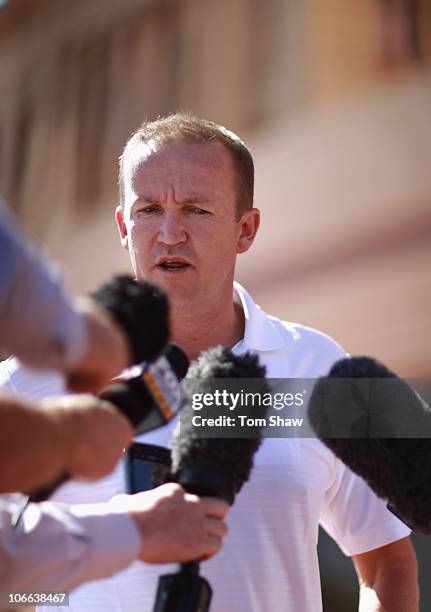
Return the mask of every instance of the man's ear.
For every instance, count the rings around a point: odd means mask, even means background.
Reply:
[[[124,220],[123,209],[121,205],[118,205],[115,211],[115,217],[120,236],[122,246],[128,251],[128,239],[127,228]]]
[[[246,253],[252,245],[260,225],[260,211],[255,207],[244,212],[239,222],[239,230],[237,242],[237,254]]]

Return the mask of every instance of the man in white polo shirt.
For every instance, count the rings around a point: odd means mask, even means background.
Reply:
[[[136,276],[158,283],[168,292],[171,304],[173,338],[192,359],[211,346],[227,345],[237,353],[250,350],[258,354],[270,378],[313,378],[327,373],[333,362],[346,354],[342,348],[327,336],[312,329],[279,320],[262,312],[242,286],[233,283],[236,257],[251,247],[259,226],[260,212],[253,207],[253,161],[247,148],[236,135],[222,127],[183,113],[144,124],[130,139],[123,154],[120,169],[120,203],[115,213],[123,246],[128,250]],[[203,565],[202,570],[215,591],[210,612],[318,612],[322,608],[316,547],[319,521],[354,563],[361,583],[361,610],[418,611],[417,563],[408,536],[410,531],[385,509],[385,504],[374,496],[366,484],[340,463],[318,440],[309,438],[266,438],[257,454],[252,477],[238,496],[228,518],[229,534],[220,554]],[[71,609],[81,612],[123,611],[132,612],[152,609],[159,575],[171,572],[172,566],[150,567],[138,562],[113,578],[86,585],[71,594]],[[121,467],[105,481],[87,486],[70,483],[57,493],[57,499],[71,503],[107,500],[123,489]],[[31,376],[10,363],[7,384],[32,394]],[[174,424],[139,439],[168,446]]]

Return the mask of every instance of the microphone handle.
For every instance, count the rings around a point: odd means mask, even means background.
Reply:
[[[184,563],[180,565],[180,571],[174,574],[167,574],[159,577],[158,587],[153,612],[208,612],[209,610],[212,597],[212,588],[206,579],[199,575],[200,562],[194,561],[195,562]]]

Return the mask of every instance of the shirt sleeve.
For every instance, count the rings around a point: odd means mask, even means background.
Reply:
[[[105,504],[84,505],[73,507],[69,507],[63,504],[47,502],[29,505],[15,528],[11,525],[18,506],[2,500],[0,504],[0,591],[24,591],[29,590],[68,591],[88,581],[104,578],[124,569],[137,557],[140,545],[139,534],[133,521],[127,513],[115,512]]]
[[[322,526],[337,543],[345,555],[350,556],[367,552],[408,536],[412,531],[386,508],[386,501],[378,498],[363,479],[355,474],[339,460],[334,457],[335,469],[335,478],[332,485],[325,495],[324,509],[320,521]]]
[[[30,361],[34,366],[64,370],[75,364],[85,352],[87,345],[86,329],[82,320],[63,291],[54,270],[25,242],[5,206],[0,201],[0,321],[0,347],[3,352],[14,353],[24,361]]]

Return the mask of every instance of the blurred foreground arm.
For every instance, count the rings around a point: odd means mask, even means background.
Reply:
[[[130,360],[125,337],[102,310],[89,300],[83,300],[75,306],[64,293],[56,274],[22,238],[7,209],[0,200],[0,348],[4,351],[15,354],[24,364],[34,368],[56,369],[71,375],[71,388],[75,390],[97,391],[128,364]]]
[[[404,538],[390,544],[353,557],[360,584],[360,591],[359,612],[418,612],[419,606],[418,570],[416,556],[410,538]]]
[[[39,504],[29,504],[16,530],[10,526],[14,508],[0,501],[0,591],[39,590],[70,590],[85,582],[107,577],[125,568],[136,559],[154,563],[187,561],[211,556],[219,550],[226,528],[223,519],[229,506],[220,500],[200,499],[186,493],[179,485],[170,484],[132,496],[119,496],[106,504],[80,505],[69,508],[65,505],[46,502]]]
[[[36,406],[14,398],[4,397],[0,399],[0,492],[24,491],[28,492],[51,482],[63,472],[67,472],[72,476],[79,479],[98,479],[110,473],[121,456],[123,448],[131,442],[133,432],[126,418],[119,413],[112,405],[91,395],[76,395],[47,400]]]

